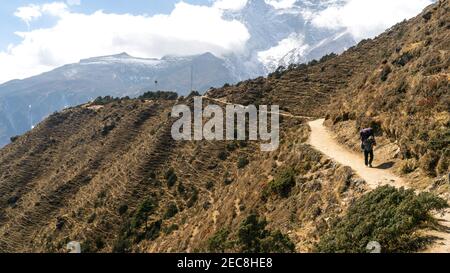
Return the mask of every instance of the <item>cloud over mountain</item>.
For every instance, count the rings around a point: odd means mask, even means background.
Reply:
[[[24,78],[48,71],[65,64],[77,62],[81,59],[96,56],[117,54],[124,51],[134,56],[153,58],[159,58],[168,55],[190,55],[210,52],[217,56],[224,56],[231,53],[239,53],[249,49],[248,42],[255,35],[264,36],[261,30],[239,16],[233,19],[225,15],[230,12],[238,12],[248,6],[263,7],[262,3],[274,10],[272,16],[283,17],[279,14],[290,14],[298,18],[289,22],[309,22],[320,32],[330,30],[341,32],[346,30],[357,40],[375,36],[392,25],[417,13],[434,0],[322,0],[318,1],[298,0],[212,0],[210,5],[189,4],[182,1],[178,2],[170,14],[145,15],[108,13],[100,10],[90,13],[74,12],[74,6],[82,5],[81,0],[69,0],[40,4],[31,4],[18,8],[14,14],[30,27],[28,31],[15,33],[22,39],[18,43],[9,45],[7,49],[0,51],[0,83],[13,79]],[[291,39],[303,33],[283,33],[278,28],[272,35],[276,40],[257,49],[263,51],[255,60],[260,59],[262,54],[265,60],[285,55],[295,47]],[[56,23],[52,25],[33,29],[33,22],[49,18]],[[257,14],[265,10],[254,10],[255,16],[263,17],[268,14]],[[306,45],[302,41],[296,46],[300,49]],[[268,56],[274,52],[278,56]]]
[[[235,20],[226,20],[222,18],[223,9],[216,6],[209,6],[191,5],[180,1],[170,14],[153,16],[125,14],[115,14],[98,11],[91,14],[85,14],[72,12],[69,5],[63,2],[54,2],[49,4],[39,5],[31,5],[19,8],[15,15],[28,24],[45,16],[50,16],[56,18],[57,22],[54,26],[47,28],[35,29],[25,32],[16,32],[22,39],[21,43],[9,46],[8,50],[0,52],[0,70],[4,71],[0,77],[0,83],[15,78],[25,78],[54,68],[64,64],[76,62],[81,59],[96,56],[112,54],[124,51],[136,56],[147,57],[161,57],[167,55],[189,55],[210,52],[218,56],[243,49],[249,37],[249,33],[243,24]]]

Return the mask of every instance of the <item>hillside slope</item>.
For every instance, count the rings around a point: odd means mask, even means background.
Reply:
[[[355,76],[335,99],[328,114],[329,122],[342,141],[352,147],[357,149],[358,128],[371,126],[376,129],[377,135],[396,146],[391,156],[403,160],[398,164],[402,173],[408,173],[418,169],[432,177],[447,175],[450,171],[450,69],[450,9],[448,1],[442,1],[428,8],[420,15],[407,22],[395,26],[380,37],[381,39],[390,38],[390,42],[379,50],[384,56],[377,59],[371,59],[373,65],[366,73]]]
[[[260,151],[258,143],[249,141],[174,141],[170,133],[173,120],[169,115],[174,104],[183,103],[192,106],[192,96],[177,100],[147,100],[131,99],[113,100],[100,104],[92,103],[70,108],[53,115],[0,151],[0,252],[64,252],[66,243],[73,240],[80,241],[85,252],[126,252],[262,251],[292,251],[291,241],[296,251],[313,251],[326,232],[345,229],[346,213],[364,212],[367,207],[381,209],[375,205],[364,206],[374,198],[366,193],[369,187],[351,168],[340,165],[307,145],[310,130],[304,119],[282,116],[280,149],[269,153]],[[402,23],[373,40],[366,41],[338,56],[329,56],[308,65],[292,66],[285,71],[278,71],[265,78],[260,78],[209,91],[208,96],[230,102],[244,104],[279,104],[282,110],[299,116],[326,117],[337,124],[349,122],[351,115],[340,115],[346,109],[364,109],[357,98],[359,89],[353,89],[360,79],[378,69],[399,43],[409,44],[407,32],[419,33],[438,28],[435,35],[442,45],[448,42],[448,24],[449,0],[442,0],[411,21]],[[256,240],[262,248],[248,248],[240,231],[263,224],[266,219],[267,237]],[[415,193],[382,189],[374,194],[403,196],[409,205],[433,199],[428,196],[412,197]],[[429,220],[428,211],[414,210],[419,224]],[[447,94],[437,87],[428,91],[442,99]],[[442,201],[423,206],[429,209],[443,207]],[[404,115],[399,108],[391,107],[393,117]],[[388,143],[387,132],[383,126],[379,133]],[[401,221],[412,218],[400,211],[398,216]],[[438,59],[434,65],[443,66],[449,59]],[[379,103],[386,101],[384,97],[378,97],[372,101]],[[408,135],[412,144],[419,135]],[[430,109],[442,110],[439,102]],[[445,66],[436,73],[449,73]],[[433,10],[433,15],[426,21],[428,10]],[[408,226],[408,231],[415,231],[417,226]],[[339,136],[346,135],[334,126]],[[335,221],[345,223],[336,228]],[[338,249],[349,253],[355,249]],[[408,122],[404,124],[399,129],[406,129]],[[427,66],[419,69],[423,74]]]

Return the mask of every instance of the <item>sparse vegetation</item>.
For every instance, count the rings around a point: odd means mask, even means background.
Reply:
[[[227,146],[227,150],[231,152],[237,149],[238,147],[236,143],[236,142],[233,141],[233,142],[228,143]]]
[[[12,143],[13,143],[18,140],[19,136],[12,136],[14,137],[10,137],[11,144]]]
[[[230,248],[232,244],[228,239],[230,233],[228,229],[224,228],[223,228],[218,231],[212,236],[208,239],[208,247],[207,247],[209,252],[218,253],[223,253],[228,249]]]
[[[131,226],[132,230],[140,228],[143,224],[146,224],[147,219],[149,215],[151,215],[157,207],[157,203],[155,202],[153,198],[149,198],[145,200],[144,200],[139,207],[133,216],[131,220]]]
[[[209,252],[219,253],[223,253],[231,250],[246,253],[290,253],[295,252],[295,246],[289,237],[283,234],[279,230],[273,231],[266,230],[267,221],[256,214],[252,213],[241,223],[236,235],[237,239],[233,241],[229,228],[223,228],[219,230],[208,239],[207,248]]]
[[[166,213],[165,211],[164,217],[165,219],[169,219],[176,215],[178,212],[179,211],[177,205],[174,203],[170,203],[167,208]]]
[[[295,246],[289,238],[278,230],[273,232],[266,230],[267,223],[265,219],[261,219],[255,214],[250,214],[241,224],[238,233],[238,238],[237,243],[240,248],[240,251],[244,253],[289,253],[295,251]]]
[[[187,207],[189,208],[194,206],[198,199],[198,191],[195,189],[192,194],[192,195],[189,199],[186,204]]]
[[[436,168],[439,161],[439,157],[438,154],[432,151],[428,151],[423,157],[421,157],[418,163],[420,168],[427,174],[431,176],[436,176]]]
[[[278,194],[279,196],[283,197],[287,197],[289,194],[291,190],[295,185],[295,179],[296,173],[294,169],[289,167],[290,168],[283,169],[278,172],[274,180],[271,181],[263,192],[263,197],[266,197],[272,193]]]
[[[214,186],[214,182],[210,180],[206,183],[206,186],[205,184],[206,189],[211,190]]]
[[[230,184],[234,181],[233,177],[231,177],[230,173],[227,171],[225,171],[224,176],[224,180],[223,180],[225,185],[229,185]]]
[[[175,185],[175,184],[177,180],[178,179],[176,174],[174,168],[171,168],[166,172],[165,177],[166,181],[169,188]]]
[[[146,92],[138,98],[141,99],[156,100],[160,99],[165,100],[175,100],[178,98],[178,94],[176,92],[166,91],[160,91],[152,92],[154,91],[150,91]]]
[[[349,209],[346,215],[341,219],[337,219],[328,232],[322,236],[321,240],[317,247],[316,251],[321,252],[356,252],[361,253],[365,252],[366,245],[371,241],[376,241],[381,244],[383,252],[408,252],[415,251],[422,247],[425,242],[415,231],[421,226],[431,221],[430,210],[442,209],[448,206],[444,200],[429,193],[421,193],[416,195],[413,190],[397,189],[390,186],[383,186],[365,195],[354,203]]]
[[[127,212],[128,208],[129,207],[125,204],[124,204],[120,206],[118,210],[118,213],[121,215],[125,214]]]
[[[400,170],[403,174],[407,174],[413,172],[417,167],[417,163],[415,159],[407,159],[402,161],[400,166]]]
[[[103,96],[105,97],[99,96],[92,102],[92,105],[106,105],[121,100],[120,98],[116,98],[111,96]]]
[[[237,167],[241,169],[242,168],[243,168],[249,164],[249,160],[245,157],[241,157],[238,159],[237,166]]]
[[[389,75],[392,71],[389,65],[385,65],[382,70],[381,75],[381,79],[383,82],[386,81]]]
[[[218,158],[223,161],[227,159],[228,155],[227,152],[223,151],[221,151],[220,153],[219,151]]]
[[[114,253],[124,253],[128,252],[131,245],[129,241],[123,238],[120,238],[114,243],[112,251]]]
[[[179,226],[177,224],[173,224],[171,225],[170,226],[165,228],[163,231],[165,234],[170,234],[175,231],[179,229]]]

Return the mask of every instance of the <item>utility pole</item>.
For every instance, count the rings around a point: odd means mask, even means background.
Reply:
[[[191,62],[190,73],[190,90],[191,92],[194,91],[193,88],[193,65]]]
[[[29,117],[30,125],[30,129],[33,129],[34,125],[33,127],[32,111],[32,106],[30,103],[29,108]]]

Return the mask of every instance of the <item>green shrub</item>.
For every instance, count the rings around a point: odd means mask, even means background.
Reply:
[[[174,231],[179,229],[179,226],[177,224],[173,224],[168,227],[164,229],[164,232],[166,235],[172,233]]]
[[[287,253],[295,251],[295,246],[288,237],[284,235],[279,231],[271,232],[266,229],[267,222],[265,219],[261,219],[255,214],[250,214],[241,224],[238,233],[238,245],[241,249],[240,251],[244,253]]]
[[[404,66],[414,58],[414,56],[409,52],[407,52],[403,54],[402,55],[392,62],[392,64],[399,66]]]
[[[230,175],[228,171],[225,171],[224,176],[224,180],[223,180],[225,185],[229,185],[229,184],[233,183],[234,180],[232,176],[231,178]]]
[[[376,241],[380,243],[383,252],[409,252],[417,250],[424,245],[424,240],[414,233],[420,226],[432,219],[429,212],[435,209],[439,210],[448,207],[447,203],[442,199],[429,193],[421,193],[416,195],[413,190],[397,189],[390,186],[383,186],[365,195],[351,205],[346,215],[342,218],[337,220],[328,232],[321,237],[321,241],[317,245],[315,251],[320,252],[330,252],[361,253],[366,252],[366,246],[371,241]]]
[[[131,229],[135,230],[139,228],[143,225],[142,224],[146,223],[148,216],[153,213],[157,206],[157,203],[151,198],[147,198],[149,199],[144,200],[139,207],[133,216],[131,220]]]
[[[103,248],[104,248],[105,244],[104,240],[100,237],[99,236],[95,238],[94,242],[97,249],[99,250]]]
[[[244,148],[248,146],[248,145],[247,141],[243,140],[239,140],[238,143],[239,147]],[[247,136],[250,134],[246,133],[246,137]],[[281,117],[280,118],[281,120]]]
[[[12,143],[13,143],[18,140],[20,136],[14,136],[10,137],[11,144]]]
[[[236,240],[232,240],[230,230],[227,228],[222,228],[209,238],[207,242],[207,248],[209,252],[222,253],[227,251],[235,251],[237,247],[241,253],[291,253],[295,251],[295,246],[289,238],[289,237],[281,233],[279,230],[273,231],[266,230],[267,222],[266,220],[253,213],[252,213],[242,222],[238,230]]]
[[[176,215],[178,212],[178,208],[175,203],[170,203],[167,208],[166,213],[165,211],[164,217],[165,219],[169,219]]]
[[[106,97],[99,96],[94,100],[92,104],[95,105],[104,105],[117,101],[121,100],[119,99],[121,98],[116,98],[109,96],[104,96]]]
[[[134,243],[138,243],[145,239],[150,241],[154,240],[159,237],[161,229],[162,224],[162,220],[158,219],[151,222],[147,225],[143,231],[140,231],[134,234]]]
[[[186,204],[187,207],[189,208],[193,206],[194,206],[198,199],[198,191],[196,190],[195,189],[192,195],[189,199]]]
[[[184,195],[185,191],[186,193],[186,189],[182,182],[180,181],[178,184],[177,189],[178,193],[182,195]]]
[[[207,247],[209,252],[218,253],[223,253],[230,247],[230,243],[228,239],[230,233],[228,229],[224,228],[222,228],[209,238],[207,243],[208,245]]]
[[[167,183],[167,184],[169,188],[175,185],[175,184],[177,180],[177,176],[174,169],[172,168],[171,168],[166,172],[165,176]]]
[[[125,204],[124,204],[120,206],[118,210],[118,213],[121,215],[125,214],[127,212],[128,208],[129,207]]]
[[[270,235],[265,238],[261,240],[261,244],[262,252],[265,253],[291,253],[295,252],[295,245],[290,239],[287,235],[281,233],[281,231],[277,230],[275,231],[270,233]]]
[[[281,170],[272,181],[268,184],[268,188],[265,190],[270,192],[266,193],[266,194],[271,193],[275,193],[282,197],[287,197],[289,194],[291,190],[295,185],[295,179],[296,173],[294,169],[292,168],[288,168]]]
[[[140,99],[159,100],[157,99],[168,100],[175,100],[178,98],[178,94],[176,92],[164,91],[155,91],[157,92],[148,91],[150,92],[146,92],[138,98]]]
[[[388,76],[392,71],[390,67],[391,66],[385,65],[382,70],[381,75],[380,77],[383,82],[387,80]]]
[[[206,189],[211,190],[214,186],[214,182],[210,180],[206,183],[205,187],[206,185]]]
[[[236,142],[233,141],[233,142],[228,143],[226,147],[228,151],[232,152],[233,151],[237,149],[238,147],[236,143]]]
[[[441,151],[446,148],[450,146],[450,129],[446,128],[448,129],[444,130],[438,132],[431,137],[428,142],[428,148],[434,151]]]
[[[223,151],[222,151],[218,153],[218,158],[223,161],[224,160],[226,160],[228,156],[227,152]]]
[[[238,160],[237,165],[237,167],[241,169],[242,168],[243,168],[249,164],[249,160],[248,159],[244,157],[240,157]]]
[[[162,224],[162,220],[161,219],[151,222],[145,230],[145,234],[144,238],[151,241],[152,240],[154,240],[159,236]]]
[[[88,216],[87,223],[93,223],[96,218],[97,214],[96,216],[96,213],[92,213],[89,217]]]
[[[129,249],[131,245],[129,239],[124,236],[119,236],[119,238],[114,242],[112,250],[113,253],[124,253],[129,252]]]

